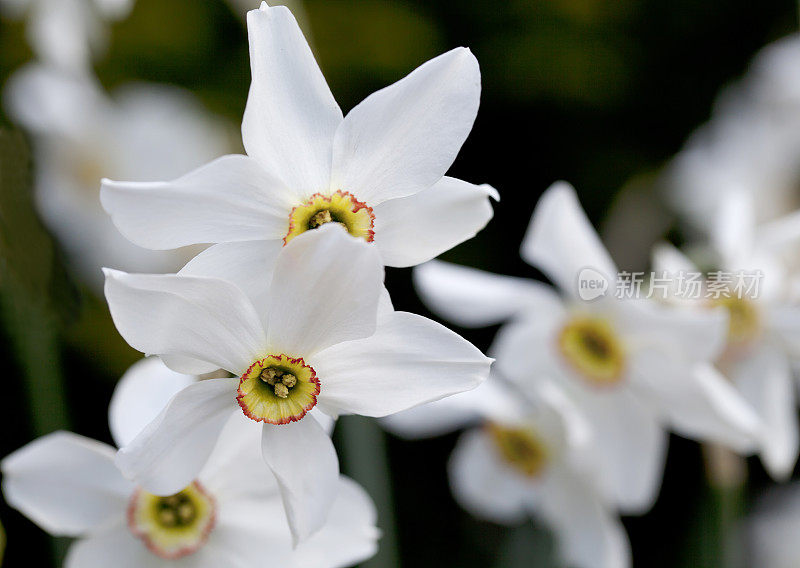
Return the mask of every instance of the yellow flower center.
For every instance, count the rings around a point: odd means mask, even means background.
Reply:
[[[492,423],[488,423],[487,429],[502,459],[511,466],[526,477],[535,478],[541,474],[547,465],[549,456],[548,448],[532,430],[520,428],[511,428]]]
[[[284,244],[288,244],[293,238],[309,230],[315,229],[327,223],[335,222],[340,224],[353,236],[362,238],[368,242],[372,242],[374,238],[374,211],[364,203],[359,201],[351,193],[339,190],[328,196],[319,193],[315,194],[304,204],[294,207],[290,214],[289,229],[284,239]]]
[[[170,496],[157,496],[139,489],[132,495],[128,509],[128,524],[132,533],[143,541],[151,552],[164,559],[175,560],[193,554],[204,545],[216,523],[216,505],[214,500],[197,481],[178,493]]]
[[[306,364],[302,358],[293,358],[284,354],[269,356],[254,363],[241,377],[238,391],[237,400],[245,415],[252,420],[274,424],[284,424],[299,420],[312,408],[316,405],[318,395],[320,391],[320,383],[313,368]]]
[[[728,311],[729,319],[727,339],[729,346],[736,347],[741,347],[751,342],[758,337],[761,329],[761,315],[756,305],[751,299],[732,296],[727,298],[723,297],[712,301],[712,306],[717,306],[725,308]]]
[[[593,384],[603,386],[617,384],[622,378],[625,365],[625,352],[622,344],[610,323],[602,318],[586,316],[577,316],[566,323],[560,333],[558,340],[560,352],[569,365],[588,381]]]

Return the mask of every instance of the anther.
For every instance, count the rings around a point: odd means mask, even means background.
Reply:
[[[270,385],[275,385],[277,381],[278,373],[275,369],[267,368],[262,371],[260,375],[261,380]]]
[[[315,228],[324,224],[332,221],[332,216],[328,210],[323,210],[318,212],[313,216],[311,218],[309,222],[309,228]]]
[[[286,373],[281,377],[281,381],[286,387],[291,388],[295,386],[297,382],[296,378],[293,374]]]
[[[287,398],[289,393],[287,386],[282,383],[276,383],[274,386],[274,394],[280,398]]]
[[[172,509],[165,509],[159,512],[159,521],[163,526],[172,527],[177,524],[177,517],[175,511]]]
[[[194,506],[188,503],[182,503],[178,508],[178,517],[183,524],[187,523],[192,520],[195,514]]]

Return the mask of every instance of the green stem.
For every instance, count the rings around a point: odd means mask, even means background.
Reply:
[[[344,472],[362,485],[372,497],[378,509],[378,525],[382,532],[379,551],[373,558],[363,563],[362,568],[396,568],[400,566],[398,551],[390,468],[389,468],[385,434],[375,420],[359,416],[346,416],[339,419],[337,429],[341,441],[343,461],[342,468]]]

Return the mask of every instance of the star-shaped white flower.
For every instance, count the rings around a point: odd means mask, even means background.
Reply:
[[[30,65],[15,73],[7,83],[4,93],[7,110],[11,118],[31,135],[34,152],[36,206],[47,226],[58,238],[70,257],[70,265],[89,283],[102,287],[101,266],[110,266],[130,271],[157,272],[178,270],[191,256],[185,251],[148,251],[131,243],[118,232],[99,203],[100,183],[103,176],[124,176],[145,181],[178,175],[188,168],[196,167],[229,147],[227,128],[219,119],[209,114],[189,92],[164,85],[140,84],[119,87],[109,98],[94,77],[70,75],[42,65]]]
[[[336,483],[336,496],[326,525],[313,537],[294,550],[275,480],[252,447],[259,437],[242,416],[232,416],[220,437],[220,442],[197,478],[170,496],[157,496],[125,479],[114,465],[115,449],[102,443],[67,432],[52,433],[25,446],[2,460],[3,492],[7,502],[53,535],[75,537],[65,562],[65,568],[164,568],[171,565],[187,568],[248,568],[262,565],[266,556],[278,566],[330,568],[354,564],[372,556],[377,549],[376,511],[369,497],[356,483],[342,476]],[[118,444],[125,445],[169,399],[171,395],[196,382],[196,378],[175,374],[155,358],[139,362],[124,376],[115,393],[110,414],[112,430]]]
[[[450,483],[455,497],[465,508],[480,518],[503,524],[517,524],[532,516],[540,520],[552,530],[556,540],[558,554],[564,564],[578,568],[625,568],[631,565],[628,539],[612,505],[602,496],[590,447],[593,443],[590,425],[575,406],[551,383],[543,381],[524,394],[517,392],[515,387],[494,376],[474,390],[386,417],[381,421],[389,430],[406,438],[428,437],[469,426],[459,439],[449,464]]]
[[[339,223],[353,235],[376,245],[386,266],[410,266],[423,262],[475,235],[493,216],[489,196],[497,198],[496,190],[444,176],[471,129],[479,106],[480,75],[477,61],[467,48],[455,49],[425,63],[402,80],[369,96],[343,117],[292,14],[285,7],[264,5],[248,13],[252,83],[242,126],[244,146],[248,155],[227,155],[170,183],[135,183],[104,180],[101,201],[120,231],[132,242],[149,249],[168,249],[196,243],[218,243],[196,258],[206,274],[242,274],[271,265],[279,250],[298,235],[329,222]]]
[[[117,462],[125,474],[156,494],[171,494],[195,477],[213,448],[222,426],[233,413],[244,413],[263,434],[262,455],[278,478],[293,533],[299,541],[323,525],[333,497],[339,466],[331,440],[310,411],[317,409],[333,417],[347,413],[382,416],[473,388],[487,377],[491,361],[458,335],[424,317],[395,311],[385,302],[382,265],[377,250],[333,224],[299,236],[278,254],[272,282],[256,304],[228,280],[178,275],[134,275],[107,271],[106,294],[114,321],[123,337],[135,348],[146,353],[161,355],[169,366],[185,372],[201,373],[221,368],[235,376],[204,381],[182,390],[137,439],[121,450]]]
[[[792,298],[792,276],[782,254],[795,250],[788,244],[797,243],[800,238],[800,214],[794,213],[766,224],[757,225],[755,208],[749,193],[733,192],[719,205],[711,226],[709,242],[703,247],[715,269],[709,275],[716,274],[717,285],[706,291],[703,298],[683,301],[679,305],[690,311],[706,311],[709,307],[720,306],[730,312],[726,346],[716,361],[717,365],[755,410],[761,421],[756,450],[769,474],[777,480],[786,480],[791,474],[800,452],[800,434],[798,430],[796,385],[793,368],[800,357],[800,309]],[[670,245],[662,244],[655,249],[653,263],[656,271],[670,274],[699,273],[700,269],[685,255]]]
[[[604,493],[626,512],[641,512],[649,508],[658,493],[667,441],[666,426],[687,437],[713,440],[737,448],[749,447],[758,425],[753,411],[710,363],[724,347],[726,316],[722,310],[688,314],[643,300],[617,299],[611,289],[618,271],[581,209],[573,188],[562,181],[551,187],[540,199],[522,247],[523,258],[543,271],[557,286],[561,294],[538,282],[490,274],[437,262],[425,264],[414,271],[419,293],[433,309],[461,325],[486,325],[512,318],[500,331],[491,350],[497,372],[525,389],[550,378],[565,389],[591,422]],[[579,288],[579,274],[598,282],[594,291],[602,291],[602,283],[608,286],[604,295],[589,301],[579,299],[589,288]]]

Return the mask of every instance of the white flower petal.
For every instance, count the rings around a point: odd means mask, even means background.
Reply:
[[[110,214],[115,225],[124,236],[137,245],[154,250],[172,249],[191,244],[233,241],[262,240],[283,238],[288,230],[290,210],[292,206],[291,195],[280,182],[271,176],[252,158],[239,155],[229,155],[217,159],[173,181],[165,182],[130,182],[103,180],[100,197],[104,209]]]
[[[108,568],[112,566],[116,568],[166,568],[169,564],[164,560],[151,553],[145,546],[142,541],[136,538],[124,524],[120,524],[110,529],[94,534],[71,545],[64,564],[64,568]]]
[[[609,392],[582,392],[579,403],[593,429],[595,458],[602,464],[599,481],[603,489],[603,495],[618,505],[624,513],[639,514],[649,510],[656,498],[660,489],[668,438],[653,409],[645,404],[626,388],[619,388]]]
[[[537,505],[534,510],[542,515],[555,532],[557,539],[559,556],[565,564],[577,568],[626,568],[631,566],[630,543],[620,520],[585,483],[570,472],[562,472],[548,484],[547,490],[542,491],[541,504]]]
[[[210,363],[189,357],[178,355],[171,355],[163,354],[158,358],[170,369],[179,374],[192,375],[201,375],[219,370],[219,368],[216,364]]]
[[[413,266],[429,260],[473,237],[486,225],[494,214],[489,198],[500,199],[495,189],[486,184],[478,186],[451,177],[444,177],[431,187],[410,196],[386,201],[375,206],[375,241],[386,265],[400,267]]]
[[[305,540],[324,526],[335,499],[339,475],[338,459],[332,441],[316,420],[307,417],[298,421],[282,425],[265,424],[263,430],[262,448],[263,456],[277,478],[293,539],[295,545]]]
[[[232,242],[213,245],[192,259],[178,274],[182,275],[199,276],[223,279],[232,282],[244,292],[252,302],[258,314],[265,314],[269,308],[268,299],[276,259],[283,246],[283,240],[277,240]]]
[[[336,345],[315,355],[314,366],[320,379],[321,389],[319,400],[327,407],[334,407],[345,413],[355,413],[370,416],[383,416],[475,388],[488,377],[491,361],[471,344],[450,330],[424,317],[404,312],[395,312],[394,316],[383,321],[372,337]]]
[[[539,312],[530,312],[529,317],[509,322],[499,330],[489,350],[489,354],[496,359],[493,369],[504,378],[514,383],[526,393],[532,394],[544,378],[560,379],[569,375],[565,370],[565,363],[558,352],[556,344],[559,331],[564,322],[565,312],[561,311],[543,312],[540,318]]]
[[[680,359],[663,352],[648,352],[639,354],[633,363],[639,384],[647,389],[654,405],[658,407],[677,433],[692,439],[719,443],[741,453],[752,452],[761,426],[760,421],[754,410],[728,381],[710,363],[692,364],[681,363]]]
[[[798,429],[795,387],[789,363],[785,355],[771,347],[764,345],[732,367],[728,374],[747,401],[754,407],[762,422],[761,450],[760,454],[762,462],[769,473],[775,479],[781,481],[786,480],[791,474],[797,460],[800,443]]]
[[[728,312],[724,308],[708,309],[686,309],[664,305],[658,302],[649,300],[625,300],[616,302],[616,323],[626,345],[639,349],[649,348],[659,350],[669,357],[696,362],[707,362],[715,360],[722,352],[726,345],[728,329]]]
[[[457,48],[426,62],[400,81],[371,95],[350,111],[336,132],[333,153],[333,171],[330,188],[348,191],[372,206],[389,199],[408,196],[430,187],[440,179],[450,167],[471,129],[478,110],[480,94],[480,74],[478,62],[467,48]]]
[[[106,279],[105,291],[112,317],[119,332],[131,346],[147,354],[177,355],[208,362],[238,375],[242,374],[262,354],[266,344],[264,331],[251,303],[234,284],[222,280],[189,276],[165,275],[135,275],[105,269]]]
[[[448,466],[451,489],[456,500],[465,508],[477,516],[497,523],[510,524],[520,523],[527,516],[526,503],[530,501],[532,493],[536,491],[536,486],[523,480],[502,463],[493,444],[482,429],[475,429],[462,434],[451,456]]]
[[[123,516],[133,485],[125,480],[114,465],[114,449],[104,444],[67,432],[55,432],[34,441],[3,459],[0,465],[3,475],[3,493],[6,501],[51,534],[59,536],[78,536],[88,531],[95,530]]]
[[[583,268],[590,268],[598,272],[607,279],[610,285],[615,282],[617,270],[615,265],[581,207],[573,187],[565,182],[556,182],[544,193],[536,207],[521,247],[521,254],[524,259],[544,272],[566,294],[576,297],[578,290],[578,275]]]
[[[121,447],[128,445],[160,412],[173,396],[196,381],[196,377],[173,372],[157,356],[140,360],[128,369],[116,386],[109,406],[109,424],[112,435],[117,445]]]
[[[246,501],[265,500],[273,500],[278,506],[280,513],[278,520],[283,521],[283,511],[279,504],[278,486],[273,474],[265,463],[261,453],[262,424],[249,419],[241,412],[234,412],[222,429],[216,444],[205,465],[198,475],[199,480],[219,499],[226,501],[226,508],[229,501],[242,500]]]
[[[742,190],[730,191],[721,201],[712,222],[710,237],[715,250],[720,254],[722,265],[728,267],[737,266],[738,260],[752,253],[755,234],[755,224],[756,220],[752,193]]]
[[[294,553],[292,566],[299,568],[330,568],[352,566],[372,557],[378,550],[378,539],[380,531],[376,528],[377,512],[374,504],[364,489],[351,479],[341,476],[336,499],[332,507],[326,524],[321,530],[299,545]]]
[[[333,223],[312,231],[308,231],[293,239],[278,256],[272,286],[267,329],[270,348],[296,356],[308,357],[317,351],[341,342],[370,336],[375,330],[379,299],[383,291],[383,269],[377,249],[361,240],[350,236],[340,227]]]
[[[278,176],[295,195],[308,195],[329,189],[333,141],[336,130],[342,120],[341,111],[334,99],[306,41],[290,11],[282,6],[268,7],[265,2],[260,9],[248,12],[247,17],[249,35],[252,81],[242,125],[242,136],[247,153],[258,161],[264,168]]]
[[[472,390],[457,394],[429,403],[418,406],[383,417],[380,421],[383,427],[395,435],[408,439],[426,438],[449,433],[475,422],[488,415],[493,416],[495,412],[503,415],[507,414],[507,401],[506,394],[507,386],[495,377],[491,377]]]
[[[123,474],[152,493],[160,495],[171,495],[183,489],[193,481],[206,463],[225,425],[234,413],[239,410],[236,398],[239,378],[211,379],[198,382],[185,388],[172,398],[168,404],[161,412],[133,441],[118,452],[116,462]]]
[[[538,315],[545,311],[561,310],[561,300],[552,287],[533,280],[498,275],[466,267],[434,260],[419,266],[413,271],[414,285],[421,298],[432,311],[457,324],[466,327],[475,327],[495,324],[525,311],[531,311]]]

